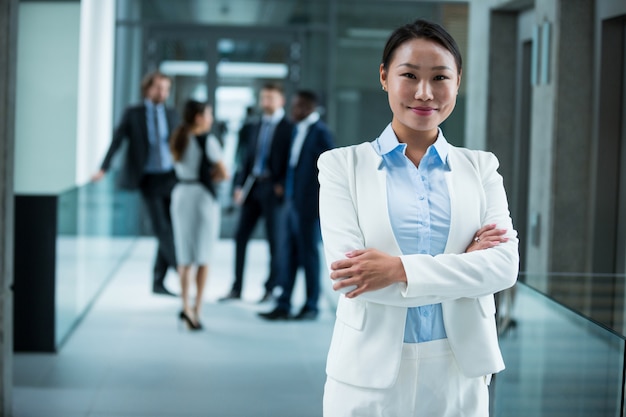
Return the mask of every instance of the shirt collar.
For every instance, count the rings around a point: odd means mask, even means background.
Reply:
[[[374,142],[374,148],[378,155],[382,156],[397,150],[398,151],[404,153],[407,145],[399,142],[392,128],[390,122],[381,134]],[[433,151],[438,156],[445,166],[448,166],[448,154],[450,145],[445,138],[440,128],[438,128],[438,135],[435,143],[428,148],[427,153],[433,155]]]
[[[144,101],[145,106],[150,109],[155,108],[159,108],[160,106],[164,106],[161,104],[156,104],[151,100],[147,98],[145,98]]]
[[[317,122],[320,118],[320,117],[319,113],[314,111],[310,114],[304,119],[299,122],[298,121],[297,127],[298,125],[298,129],[305,129]]]
[[[277,124],[284,116],[285,112],[283,108],[278,108],[271,116],[269,115],[263,115],[262,117],[262,121],[267,123],[268,122],[272,124]]]

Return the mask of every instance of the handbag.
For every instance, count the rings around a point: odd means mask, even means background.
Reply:
[[[199,182],[211,193],[214,198],[217,198],[217,193],[216,189],[215,184],[212,178],[213,164],[208,158],[206,154],[206,144],[208,136],[207,134],[195,136],[197,142],[200,147],[201,151],[201,160],[198,177]]]

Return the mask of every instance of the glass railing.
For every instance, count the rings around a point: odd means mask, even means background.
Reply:
[[[91,183],[72,189],[60,194],[57,201],[57,214],[55,306],[55,345],[59,346],[89,307],[116,269],[130,252],[134,241],[140,230],[138,216],[139,196],[135,193],[116,190],[113,184],[114,179],[112,175],[97,183]]]
[[[55,194],[27,195],[16,194],[15,199],[16,213],[15,217],[14,322],[14,347],[16,351],[56,351],[88,309],[113,273],[130,251],[139,229],[139,196],[134,193],[117,191],[113,185],[114,179],[112,175],[98,183],[91,183]]]
[[[606,289],[610,283],[623,282],[623,277],[602,275],[596,276],[564,274],[555,274],[542,277],[521,276],[521,281],[515,287],[497,295],[500,342],[507,369],[495,376],[492,385],[492,417],[557,417],[615,417],[624,415],[624,359],[626,344],[622,329],[624,310],[615,298],[623,299],[623,291],[620,295]],[[529,282],[547,284],[542,292],[530,286]]]

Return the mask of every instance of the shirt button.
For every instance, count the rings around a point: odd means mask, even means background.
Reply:
[[[421,196],[418,196],[419,201],[420,200],[424,200],[425,197],[423,195],[419,195]]]

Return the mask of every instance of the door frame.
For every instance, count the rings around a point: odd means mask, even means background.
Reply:
[[[216,69],[219,62],[219,55],[216,43],[221,39],[231,39],[235,41],[263,41],[284,44],[289,51],[287,64],[288,74],[286,79],[281,81],[287,97],[297,89],[299,84],[300,62],[298,54],[294,53],[294,45],[303,45],[304,36],[309,29],[305,28],[274,27],[250,27],[209,25],[165,24],[151,24],[144,27],[142,67],[142,74],[157,69],[159,64],[154,46],[154,42],[165,40],[192,40],[207,39],[206,61],[210,69],[207,73],[206,83],[207,87],[207,97],[210,102],[215,103],[216,95],[216,90],[219,86]]]

